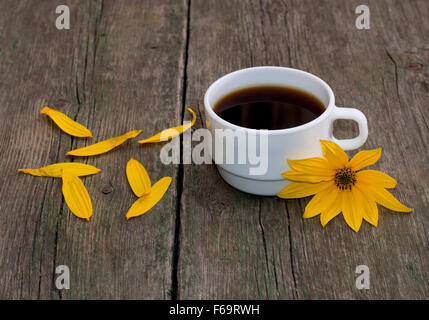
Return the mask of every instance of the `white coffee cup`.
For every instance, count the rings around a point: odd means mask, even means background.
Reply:
[[[258,195],[274,195],[291,182],[280,175],[290,169],[286,159],[298,159],[321,156],[320,139],[334,141],[345,150],[350,150],[358,148],[364,144],[368,135],[367,119],[363,113],[357,109],[336,107],[333,91],[324,81],[312,74],[299,70],[290,68],[266,66],[243,69],[228,74],[215,81],[208,89],[204,98],[206,125],[214,138],[216,129],[245,130],[243,132],[257,134],[258,130],[240,127],[224,120],[215,113],[213,108],[217,101],[229,93],[242,88],[264,85],[286,86],[301,89],[314,95],[325,105],[326,109],[319,117],[305,124],[292,128],[267,131],[267,169],[264,175],[250,175],[251,163],[240,164],[216,163],[219,173],[227,183],[242,191]],[[359,129],[359,135],[351,139],[336,139],[333,135],[333,122],[337,119],[349,119],[357,122]],[[217,144],[223,142],[214,139],[213,151]],[[236,144],[234,152],[238,152]]]

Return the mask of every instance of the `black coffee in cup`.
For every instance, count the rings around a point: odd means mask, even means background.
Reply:
[[[246,87],[232,92],[224,96],[216,102],[213,109],[215,113],[228,122],[243,127],[257,129],[264,129],[273,130],[290,128],[302,125],[315,119],[321,115],[325,110],[324,104],[314,95],[302,90],[296,88],[281,86],[264,85],[262,86]]]

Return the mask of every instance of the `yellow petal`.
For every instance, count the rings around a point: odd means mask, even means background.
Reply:
[[[58,126],[62,130],[70,135],[78,137],[92,137],[92,132],[82,125],[74,121],[64,114],[60,112],[45,106],[40,112],[41,114],[45,114],[49,116]]]
[[[350,161],[350,164],[353,170],[356,171],[373,164],[377,162],[379,159],[381,155],[382,149],[380,148],[376,148],[378,149],[370,150],[366,150],[358,152]]]
[[[342,168],[348,165],[348,158],[345,152],[335,143],[331,141],[325,140],[320,140],[320,142],[322,149],[323,154],[330,164],[334,165],[337,168]]]
[[[163,130],[163,131],[147,139],[138,141],[138,143],[142,144],[147,143],[155,143],[169,140],[179,135],[193,126],[196,120],[196,115],[194,111],[190,108],[187,109],[192,113],[193,117],[191,123]]]
[[[299,182],[303,182],[316,183],[324,181],[328,181],[333,180],[334,176],[335,175],[327,173],[325,174],[315,174],[303,173],[303,172],[292,169],[282,173],[282,176],[289,180]]]
[[[359,189],[359,193],[360,191],[362,195],[363,213],[363,218],[369,223],[376,227],[377,227],[378,223],[378,210],[376,202],[370,197],[365,196]]]
[[[365,186],[364,189],[365,194],[369,194],[369,197],[373,198],[376,202],[385,207],[391,210],[401,212],[409,212],[413,210],[412,208],[409,208],[400,203],[392,194],[383,188],[382,187],[370,186]]]
[[[333,202],[336,198],[338,193],[338,189],[333,186],[327,188],[316,194],[313,198],[307,205],[303,214],[303,218],[310,218],[315,216],[326,210],[331,206]]]
[[[135,159],[131,158],[128,162],[126,168],[126,174],[130,185],[134,193],[138,197],[148,194],[151,190],[151,182],[148,174],[146,170],[142,164]]]
[[[394,188],[397,184],[395,179],[394,179],[388,175],[380,171],[372,170],[364,170],[356,173],[356,178],[358,182],[358,184],[371,185],[372,185],[385,188]]]
[[[378,222],[378,209],[376,203],[373,198],[364,193],[361,188],[355,185],[352,190],[351,194],[355,201],[357,210],[364,220],[365,220],[377,228]],[[347,191],[343,192],[351,193]]]
[[[281,190],[277,195],[278,197],[287,199],[296,198],[300,198],[312,195],[317,193],[333,185],[332,180],[327,182],[314,183],[298,182],[293,182]]]
[[[35,169],[18,169],[18,171],[36,176],[45,176],[49,177],[62,178],[62,172],[65,168],[71,173],[76,176],[85,176],[89,175],[96,174],[101,171],[101,170],[93,166],[81,163],[71,162],[66,163],[58,163],[46,166],[41,168]]]
[[[343,193],[342,210],[343,216],[346,222],[349,226],[351,228],[356,232],[358,232],[362,223],[363,217],[361,211],[361,203],[355,193],[354,194],[352,191],[346,190],[341,192]]]
[[[375,227],[379,226],[378,225],[378,210],[377,205],[375,201],[370,201],[369,203],[369,199],[366,199],[367,202],[368,200],[369,207],[369,211],[366,211],[363,217],[366,221]]]
[[[78,217],[88,220],[92,215],[93,209],[91,200],[89,195],[82,181],[75,175],[68,170],[66,168],[63,172],[62,179],[63,183],[62,190],[64,198],[71,212]]]
[[[152,208],[155,204],[159,202],[169,187],[171,183],[172,179],[171,177],[164,177],[157,182],[152,186],[151,191],[148,195],[145,195],[140,198],[133,204],[129,210],[126,215],[127,220],[131,218],[139,216],[143,214]]]
[[[336,168],[325,159],[320,157],[311,157],[313,158],[297,159],[298,160],[287,159],[288,164],[290,165],[292,169],[305,173],[311,174],[324,175],[324,176],[329,175],[333,175]]]
[[[70,151],[66,153],[66,155],[81,156],[90,156],[102,154],[107,152],[113,149],[123,143],[127,140],[135,137],[139,135],[143,130],[135,130],[127,133],[123,135],[108,139],[88,146]]]
[[[342,198],[343,192],[337,192],[336,199],[332,202],[331,206],[321,213],[320,217],[320,221],[322,226],[325,227],[327,223],[339,214],[342,210]]]

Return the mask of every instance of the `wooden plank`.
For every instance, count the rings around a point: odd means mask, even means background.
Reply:
[[[4,299],[23,299],[47,298],[51,296],[53,286],[56,230],[61,203],[61,185],[58,180],[46,178],[35,178],[28,175],[18,174],[17,168],[36,167],[64,160],[62,155],[70,143],[70,138],[60,132],[56,126],[44,116],[39,115],[39,111],[44,104],[52,104],[73,117],[77,110],[77,106],[68,103],[74,94],[73,89],[74,78],[70,72],[70,66],[73,59],[73,47],[76,40],[76,33],[55,29],[55,6],[46,2],[40,3],[36,6],[29,2],[3,1],[0,5],[1,54],[0,58],[1,86],[0,105],[0,133],[2,137],[0,144],[1,163],[0,198],[0,297]],[[77,25],[82,21],[77,11],[71,11],[71,19]]]
[[[423,100],[426,94],[420,86],[414,86],[419,73],[399,79],[399,75],[388,54],[407,55],[405,52],[424,43],[428,22],[418,13],[427,11],[427,2],[417,1],[408,3],[387,1],[383,2],[373,1],[368,4],[371,9],[372,27],[369,31],[356,31],[353,23],[356,16],[352,10],[360,3],[339,1],[331,4],[333,11],[323,12],[313,9],[306,15],[310,7],[308,3],[296,3],[293,25],[305,26],[307,42],[322,50],[302,55],[313,60],[310,71],[326,79],[336,93],[337,104],[360,108],[367,116],[370,127],[370,134],[367,142],[362,149],[384,148],[382,158],[373,168],[385,171],[397,179],[398,185],[393,194],[401,201],[415,208],[412,214],[395,213],[379,206],[379,225],[377,229],[365,223],[359,233],[355,234],[346,228],[343,220],[338,218],[322,231],[316,218],[306,222],[294,215],[292,233],[305,235],[296,238],[294,250],[297,256],[297,277],[306,289],[300,296],[307,298],[369,298],[374,299],[397,298],[428,298],[427,266],[428,260],[427,217],[424,213],[428,203],[427,195],[422,192],[425,188],[423,176],[427,167],[420,155],[424,153],[424,142],[428,137],[421,121],[412,116],[423,109]],[[355,290],[356,265],[367,264],[371,273],[371,290]],[[288,201],[288,208],[302,211],[306,201]],[[399,33],[406,20],[410,26],[409,17],[415,17],[407,34]],[[326,27],[325,21],[333,18],[335,23]],[[421,58],[428,62],[427,53],[420,52]],[[301,55],[303,51],[296,47],[291,49]],[[297,29],[292,38],[301,38]],[[314,21],[309,18],[318,14],[320,18]],[[358,84],[362,81],[367,90]],[[402,99],[411,103],[406,106]],[[324,50],[324,45],[333,43]],[[396,90],[402,86],[406,90]],[[378,83],[379,76],[384,78]],[[417,57],[410,55],[410,59]]]
[[[387,172],[399,181],[393,193],[399,200],[415,208],[412,214],[395,213],[379,206],[379,225],[377,229],[365,223],[359,233],[354,233],[339,216],[323,230],[318,218],[304,220],[300,217],[309,199],[283,201],[275,198],[255,197],[236,191],[223,182],[213,166],[184,166],[183,191],[180,218],[180,246],[178,270],[178,297],[184,299],[231,298],[256,299],[276,298],[323,299],[327,298],[360,299],[412,298],[421,299],[429,297],[428,272],[428,206],[427,171],[428,109],[423,107],[428,95],[428,51],[426,35],[429,21],[420,13],[428,11],[428,1],[368,1],[371,12],[371,30],[357,30],[355,25],[357,1],[322,1],[315,7],[313,1],[193,1],[191,6],[186,105],[197,105],[203,113],[203,95],[208,86],[221,75],[241,68],[260,65],[281,65],[306,70],[319,76],[330,84],[336,95],[337,105],[359,108],[367,115],[371,134],[362,149],[382,147],[384,151],[381,160],[373,168]],[[371,278],[371,290],[357,290],[355,268],[362,263],[369,267]],[[338,137],[351,137],[356,131],[348,122],[340,122],[334,130]],[[395,55],[406,61],[402,66],[394,60]],[[410,73],[401,77],[404,68]]]
[[[64,156],[68,150],[111,137],[136,129],[143,129],[142,138],[181,122],[185,40],[186,2],[159,1],[155,7],[148,2],[135,1],[83,2],[70,1],[71,27],[69,31],[58,31],[55,27],[55,6],[46,2],[35,7],[25,2],[1,3],[2,55],[0,59],[2,96],[1,119],[2,149],[1,172],[6,179],[1,181],[1,200],[0,254],[1,258],[0,297],[5,298],[81,299],[90,298],[168,299],[171,289],[173,244],[176,212],[177,166],[164,166],[159,159],[160,145],[140,146],[133,140],[106,155],[81,159]],[[92,164],[103,170],[100,174],[83,179],[94,204],[94,215],[88,224],[71,215],[61,196],[61,181],[16,174],[17,167],[36,167],[59,161],[77,161]],[[125,221],[125,213],[136,199],[128,185],[125,174],[125,164],[132,156],[144,164],[154,182],[165,175],[173,176],[173,183],[163,200],[144,216],[130,221]],[[43,104],[52,104],[92,130],[94,137],[91,142],[72,138],[62,133],[46,118],[37,114]],[[70,290],[57,291],[54,286],[55,268],[59,265],[68,265],[71,277]],[[26,13],[15,18],[10,12]],[[15,39],[19,48],[14,51],[12,43]]]
[[[237,191],[222,181],[213,165],[185,165],[181,213],[180,246],[178,270],[178,298],[183,299],[260,299],[295,298],[296,293],[290,253],[290,239],[287,231],[289,222],[284,202],[278,199],[253,196]],[[254,65],[277,64],[288,62],[287,50],[265,51],[263,34],[266,30],[261,22],[259,2],[229,1],[191,1],[190,31],[187,73],[187,105],[199,106],[200,113],[203,114],[203,96],[209,84],[225,73]],[[198,126],[204,125],[202,120]]]
[[[88,160],[104,171],[99,176],[84,180],[93,198],[95,213],[91,223],[87,224],[78,221],[65,209],[62,215],[58,232],[57,264],[70,265],[74,287],[65,292],[65,298],[91,298],[170,299],[172,267],[177,194],[177,166],[162,165],[159,156],[161,145],[139,145],[134,141],[127,143],[116,151]],[[96,6],[90,14],[90,29],[84,55],[78,57],[78,62],[89,61],[92,68],[83,68],[83,77],[78,84],[79,92],[83,92],[82,108],[78,118],[89,123],[99,140],[122,134],[130,130],[143,129],[141,138],[150,136],[165,128],[181,123],[182,104],[181,100],[185,43],[184,32],[187,8],[185,2],[163,1],[154,6],[150,2],[134,1],[107,1]],[[145,165],[153,183],[165,176],[172,176],[174,181],[164,198],[148,213],[142,217],[126,221],[125,214],[136,198],[132,193],[125,176],[125,165],[132,156]],[[104,195],[102,191],[106,186],[114,191]],[[78,147],[86,144],[80,141],[73,146]]]

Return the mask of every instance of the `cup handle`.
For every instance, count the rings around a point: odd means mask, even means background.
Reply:
[[[368,131],[367,120],[364,114],[360,111],[356,109],[352,108],[344,108],[335,106],[333,112],[331,120],[331,140],[336,143],[344,150],[351,150],[356,149],[363,145],[367,139],[368,135]],[[357,137],[350,139],[336,139],[333,135],[333,122],[338,119],[343,119],[352,120],[358,123],[359,130],[359,134]]]

